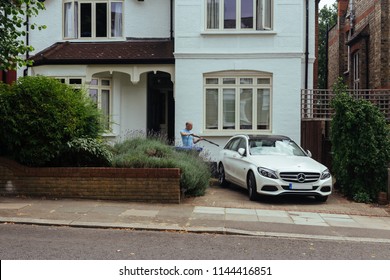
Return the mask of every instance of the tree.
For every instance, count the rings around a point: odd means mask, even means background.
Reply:
[[[328,8],[326,4],[320,11],[319,14],[319,36],[318,65],[319,70],[318,73],[318,84],[320,89],[326,89],[327,87],[326,81],[327,65],[326,57],[327,49],[327,35],[329,28],[330,28],[337,23],[337,3],[335,3]]]
[[[0,0],[0,70],[6,70],[10,69],[14,70],[20,67],[32,64],[32,61],[24,59],[25,55],[34,50],[34,48],[26,43],[23,39],[28,33],[30,29],[45,29],[46,25],[40,25],[30,22],[30,18],[38,15],[39,11],[45,9],[43,2],[36,0]]]

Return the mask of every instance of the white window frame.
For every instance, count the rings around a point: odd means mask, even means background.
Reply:
[[[253,24],[252,28],[245,27],[241,25],[241,1],[245,0],[236,0],[236,24],[235,28],[224,28],[224,12],[225,0],[205,0],[205,30],[209,32],[216,31],[239,31],[243,32],[247,31],[254,31],[261,32],[268,31],[273,31],[274,27],[274,0],[253,0],[253,6],[252,10],[253,14]],[[208,17],[209,13],[209,4],[211,5],[210,1],[219,1],[218,12],[218,19],[214,21],[214,24],[218,24],[218,26],[209,28],[209,23],[212,19]],[[268,8],[266,11],[264,8],[266,5]],[[215,5],[214,8],[218,8]]]
[[[112,106],[113,102],[112,85],[112,79],[110,78],[104,78],[92,77],[91,81],[88,87],[88,93],[90,97],[90,91],[93,90],[97,90],[97,106],[102,112],[105,118],[105,127],[106,131],[111,131],[112,127],[111,128],[112,118]],[[108,104],[107,103],[104,109],[103,106],[103,91],[108,92],[108,96],[107,100]],[[102,82],[108,82],[108,85],[106,85]],[[96,81],[96,84],[93,84],[93,81]]]
[[[122,39],[124,35],[124,0],[63,0],[62,8],[63,12],[63,38],[66,39],[94,40],[105,39]],[[103,37],[96,37],[96,3],[107,3],[107,18],[106,20],[107,36]],[[81,37],[81,8],[80,10],[81,4],[91,4],[91,11],[92,15],[91,20],[91,36],[87,37]],[[111,22],[116,19],[112,18],[112,3],[121,3],[122,8],[121,9],[122,17],[117,21],[116,26],[120,26],[119,30],[112,30]],[[66,11],[66,5],[68,8],[68,14]]]
[[[70,85],[75,88],[77,89],[81,89],[84,87],[85,83],[85,78],[76,76],[75,77],[67,76],[68,77],[60,76],[53,77],[58,80],[62,83]]]
[[[355,52],[353,55],[353,89],[360,89],[360,67],[359,62],[360,64],[360,59],[359,52]]]
[[[204,86],[204,125],[203,129],[206,134],[216,134],[223,135],[239,133],[246,133],[271,132],[272,128],[272,78],[272,74],[258,71],[224,71],[222,72],[208,73],[204,74],[203,80]],[[226,117],[224,117],[224,91],[229,90],[234,93],[235,102],[234,107],[234,128],[223,127],[226,125]],[[252,90],[251,107],[252,112],[250,122],[250,128],[246,128],[242,123],[244,114],[242,107],[243,103],[240,98],[243,89]],[[217,109],[214,111],[211,110],[207,111],[207,106],[208,94],[213,92],[217,95]],[[265,108],[263,112],[258,112],[258,92],[264,90],[265,95],[262,98],[261,102],[266,102],[261,105]],[[216,118],[214,127],[210,126],[207,113],[216,114]],[[258,114],[269,112],[262,120],[258,121]],[[241,79],[252,79],[252,84],[243,84]],[[234,80],[234,84],[224,84],[224,79]],[[207,82],[212,80],[219,82],[212,84]],[[259,80],[268,81],[267,83],[260,83]]]

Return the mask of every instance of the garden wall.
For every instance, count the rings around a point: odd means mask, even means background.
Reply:
[[[170,169],[166,168],[153,169],[145,168],[102,168],[98,167],[66,168],[61,167],[51,168],[34,168],[23,166],[15,162],[5,158],[0,157],[0,195],[22,195],[34,197],[63,198],[81,198],[90,199],[123,200],[137,202],[180,203],[180,170],[174,168]]]

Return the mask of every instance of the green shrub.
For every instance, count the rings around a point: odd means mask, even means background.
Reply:
[[[100,139],[90,138],[75,138],[67,143],[60,152],[59,156],[50,162],[50,166],[61,166],[80,167],[84,167],[91,166],[95,167],[99,166],[100,167],[111,166],[112,154],[109,146]]]
[[[2,86],[0,101],[0,142],[7,147],[7,153],[21,163],[33,166],[45,166],[58,157],[66,144],[76,138],[97,138],[103,130],[101,113],[96,106],[83,90],[77,90],[54,79],[42,76],[21,78],[13,85],[6,89]]]
[[[331,136],[333,156],[333,172],[342,191],[348,197],[357,200],[366,202],[376,200],[378,192],[386,190],[387,178],[387,166],[390,160],[390,131],[384,116],[375,105],[363,99],[356,99],[347,94],[342,86],[338,86],[332,105],[335,110],[335,114],[331,124]]]
[[[178,152],[173,147],[168,145],[162,140],[157,137],[148,138],[137,136],[117,144],[113,148],[113,158],[112,162],[113,166],[118,167],[143,168],[179,168],[181,172],[180,187],[187,196],[197,196],[204,195],[206,188],[208,187],[211,176],[207,163],[202,160],[197,152]]]

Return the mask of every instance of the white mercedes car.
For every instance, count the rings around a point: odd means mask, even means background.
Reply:
[[[297,195],[314,196],[318,202],[325,202],[333,190],[332,177],[327,167],[311,158],[310,152],[304,150],[292,140],[288,137],[284,136],[268,135],[236,135],[229,140],[225,146],[220,152],[217,164],[219,177],[219,183],[223,186],[232,183],[247,189],[250,200],[256,200],[258,195],[269,195],[273,196],[282,195]]]

